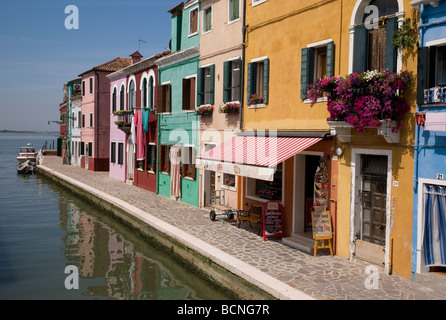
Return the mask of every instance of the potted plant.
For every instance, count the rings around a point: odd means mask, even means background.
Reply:
[[[263,97],[261,96],[256,95],[258,94],[252,94],[250,100],[249,98],[249,103],[250,105],[254,104],[258,104],[263,103]]]
[[[401,96],[402,91],[411,84],[411,75],[407,72],[392,73],[387,70],[381,72],[375,71],[369,71],[362,73],[354,73],[349,75],[344,78],[340,76],[323,79],[319,79],[313,84],[308,86],[308,91],[307,96],[310,100],[312,106],[317,100],[317,99],[325,94],[327,97],[327,106],[330,116],[327,120],[328,122],[343,121],[354,128],[358,131],[364,131],[368,127],[380,127],[387,123],[392,123],[392,132],[398,132],[401,128],[401,122],[404,116],[410,107],[406,100]]]
[[[225,103],[219,107],[220,112],[226,113],[235,112],[239,112],[240,108],[240,103],[238,102],[229,102]]]
[[[198,106],[196,109],[197,114],[202,115],[207,115],[212,114],[214,107],[213,105],[200,105],[202,106]]]
[[[225,178],[224,181],[225,185],[229,186],[230,187],[234,187],[235,185],[235,181],[233,179],[229,178]]]

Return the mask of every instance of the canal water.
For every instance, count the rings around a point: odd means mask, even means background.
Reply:
[[[16,158],[19,147],[31,142],[38,150],[46,141],[51,144],[58,138],[54,135],[34,134],[0,134],[0,299],[30,300],[91,299],[111,299],[190,300],[223,300],[231,298],[178,263],[170,256],[149,244],[131,230],[52,181],[38,175],[29,175],[17,174],[16,167],[17,162]],[[78,271],[79,279],[77,283],[74,271]]]

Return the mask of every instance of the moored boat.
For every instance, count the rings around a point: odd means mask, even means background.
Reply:
[[[36,162],[37,155],[38,153],[34,147],[29,144],[25,147],[20,147],[19,151],[19,155],[17,157],[19,164],[23,163],[29,160],[31,162]]]
[[[31,162],[30,160],[26,160],[25,162],[17,164],[17,172],[20,173],[34,173],[35,171],[35,162]]]

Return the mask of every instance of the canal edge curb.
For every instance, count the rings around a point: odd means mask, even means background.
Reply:
[[[63,181],[90,194],[98,199],[118,208],[134,218],[167,236],[186,247],[187,249],[192,250],[200,255],[248,282],[275,298],[281,300],[316,300],[314,298],[240,260],[194,236],[132,205],[125,201],[110,195],[97,189],[65,175],[56,170],[46,167],[43,165],[38,165],[38,169],[43,170],[46,174]]]

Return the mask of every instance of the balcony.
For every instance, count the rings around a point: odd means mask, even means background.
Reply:
[[[116,115],[116,120],[114,123],[117,125],[118,129],[126,133],[127,134],[129,134],[131,130],[131,124],[133,112],[130,110],[120,110],[112,112],[115,117]]]
[[[327,108],[330,116],[327,120],[332,135],[336,135],[341,142],[350,142],[351,130],[366,131],[370,128],[376,128],[378,135],[383,136],[388,143],[398,143],[400,139],[400,131],[404,115],[410,110],[410,106],[402,95],[403,90],[411,85],[411,77],[407,72],[393,73],[386,71],[378,72],[374,70],[362,73],[353,73],[344,78],[340,77],[333,77],[325,79],[318,79],[314,84],[309,86],[308,96],[313,105],[320,97],[327,96]]]

